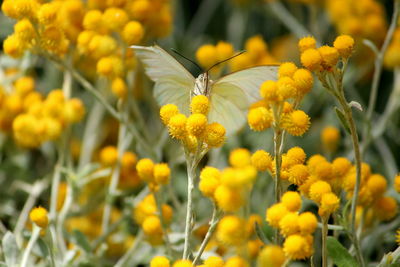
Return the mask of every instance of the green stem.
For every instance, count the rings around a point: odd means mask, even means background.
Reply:
[[[201,244],[196,256],[193,261],[193,265],[196,266],[197,262],[200,260],[201,256],[204,251],[214,232],[220,220],[221,216],[219,216],[217,207],[214,204],[213,212],[211,220],[209,224],[210,225],[207,232],[205,237]]]
[[[187,209],[186,211],[185,230],[184,248],[183,253],[183,259],[188,259],[189,257],[190,241],[190,236],[192,228],[193,212],[193,200],[194,180],[196,164],[194,163],[194,159],[190,157],[188,153],[186,153],[187,174],[188,176],[187,195],[188,193],[187,200]]]
[[[28,243],[28,244],[23,254],[23,256],[21,262],[20,267],[26,267],[28,263],[29,256],[33,248],[33,247],[37,240],[39,236],[41,230],[42,229],[34,224],[33,225],[33,231]]]
[[[327,243],[328,229],[328,225],[327,223],[328,219],[326,218],[322,218],[322,255],[322,267],[327,267]]]

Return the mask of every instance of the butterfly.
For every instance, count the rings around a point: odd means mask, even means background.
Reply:
[[[278,66],[259,66],[231,73],[214,81],[211,80],[208,71],[201,74],[196,78],[172,56],[159,46],[155,45],[150,47],[140,46],[131,46],[134,50],[137,57],[142,63],[146,73],[155,84],[153,93],[156,100],[160,106],[168,104],[175,104],[183,114],[190,115],[190,102],[192,97],[201,94],[207,96],[210,101],[210,110],[208,116],[209,122],[217,122],[221,124],[225,127],[227,135],[234,133],[242,127],[246,121],[246,113],[250,104],[255,102],[261,99],[259,92],[260,85],[267,80],[276,80]]]

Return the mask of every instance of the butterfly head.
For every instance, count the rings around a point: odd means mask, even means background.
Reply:
[[[209,96],[210,90],[209,90],[211,82],[208,72],[204,72],[206,73],[201,74],[197,77],[195,81],[195,85],[192,94],[193,96],[200,95],[202,95]]]

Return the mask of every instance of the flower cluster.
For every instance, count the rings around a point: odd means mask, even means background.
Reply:
[[[279,229],[281,234],[286,238],[283,246],[283,250],[288,258],[295,260],[298,259],[304,259],[310,257],[313,253],[313,237],[312,235],[316,229],[317,225],[317,218],[312,212],[305,212],[299,213],[302,202],[299,192],[289,191],[282,196],[281,202],[275,204],[266,210],[266,220],[271,226]]]
[[[267,65],[276,63],[276,61],[268,50],[268,46],[267,44],[260,35],[256,35],[246,40],[245,45],[246,53],[238,56],[232,59],[227,63],[231,72],[240,70],[260,65]],[[220,41],[215,45],[207,44],[200,47],[198,49],[196,52],[196,58],[200,65],[206,69],[217,63],[222,61],[234,55],[234,49],[232,44],[226,42]],[[221,65],[213,71],[214,73],[222,70]]]
[[[354,36],[358,39],[368,39],[378,43],[382,42],[387,30],[384,8],[380,2],[375,0],[364,0],[360,1],[342,0],[329,0],[327,3],[327,9],[334,24],[340,34],[348,34]]]
[[[301,100],[311,89],[313,85],[313,78],[311,74],[308,70],[299,68],[292,62],[280,64],[277,81],[268,80],[263,83],[260,88],[260,93],[262,100],[253,104],[250,108],[248,115],[248,123],[251,129],[255,131],[262,131],[272,126],[276,129],[286,130],[290,134],[294,136],[302,136],[308,129],[310,124],[310,120],[308,116],[304,111],[296,109]]]
[[[225,140],[225,129],[221,124],[214,122],[209,124],[207,116],[210,106],[208,97],[203,95],[199,95],[192,98],[190,106],[191,115],[188,117],[181,113],[176,105],[170,104],[164,105],[160,110],[160,116],[162,121],[168,128],[170,135],[174,138],[180,140],[188,151],[194,154],[203,151],[216,147],[219,147],[223,145]]]
[[[166,163],[159,163],[155,164],[151,159],[145,158],[138,161],[136,167],[137,172],[141,180],[147,183],[152,191],[157,191],[159,186],[167,184],[170,180],[171,171]]]
[[[133,217],[136,223],[141,226],[145,234],[148,241],[153,245],[159,245],[163,243],[163,234],[166,234],[163,224],[168,225],[172,220],[173,214],[173,210],[171,206],[164,204],[161,207],[161,211],[158,210],[156,200],[153,194],[149,194],[142,200],[137,204],[133,211]]]
[[[7,95],[5,91],[0,91],[1,98],[0,103],[0,123],[2,130],[8,131],[12,129],[13,136],[16,142],[22,147],[33,148],[39,147],[44,142],[58,139],[62,132],[68,125],[81,121],[85,113],[85,109],[81,100],[77,98],[65,99],[63,92],[59,89],[55,89],[50,92],[44,100],[42,95],[34,90],[34,82],[32,78],[28,77],[22,77],[16,81],[13,92]]]
[[[229,212],[234,212],[239,210],[246,202],[246,196],[250,191],[257,176],[256,168],[251,165],[251,153],[246,149],[241,148],[231,151],[229,158],[229,162],[231,166],[221,171],[213,167],[208,166],[202,169],[200,176],[199,188],[203,195],[213,200],[222,211]]]

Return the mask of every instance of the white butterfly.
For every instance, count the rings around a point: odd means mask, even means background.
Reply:
[[[192,74],[181,65],[178,61],[159,46],[155,45],[150,47],[138,46],[131,46],[134,50],[138,58],[142,61],[146,73],[155,84],[154,91],[154,96],[159,105],[172,104],[177,105],[180,111],[186,115],[190,114],[189,108],[191,97],[200,94],[206,95],[210,100],[210,111],[208,115],[209,122],[217,122],[223,125],[227,131],[227,135],[231,134],[241,128],[246,120],[246,115],[249,105],[261,99],[259,92],[260,85],[267,80],[276,80],[277,66],[259,66],[235,72],[220,78],[215,81],[210,80],[208,72],[203,73],[195,79]]]

